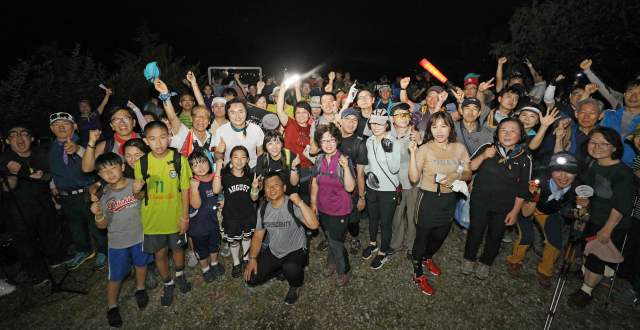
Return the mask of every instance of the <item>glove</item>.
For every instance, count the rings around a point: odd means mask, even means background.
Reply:
[[[347,102],[347,104],[349,104],[353,102],[358,91],[356,88],[356,84],[354,81],[354,83],[351,87],[348,93]]]
[[[368,186],[375,189],[379,189],[379,181],[376,176],[373,172],[368,172],[366,175],[366,181]]]
[[[385,153],[391,153],[393,150],[393,142],[386,138],[383,138],[381,141],[382,149],[383,149]]]

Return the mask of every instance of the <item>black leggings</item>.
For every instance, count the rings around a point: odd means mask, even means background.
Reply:
[[[370,242],[375,244],[377,237],[379,226],[381,229],[381,243],[379,248],[382,253],[386,253],[389,249],[392,235],[392,228],[391,224],[396,207],[397,209],[396,195],[396,191],[377,191],[367,187],[366,197],[367,201],[367,207],[369,214],[369,226]]]
[[[420,190],[418,194],[418,207],[415,209],[418,214],[417,219],[415,240],[412,248],[413,254],[413,262],[415,277],[419,277],[423,275],[422,266],[422,262],[432,258],[435,253],[441,248],[450,230],[452,224],[451,220],[455,212],[456,200],[455,193],[442,194],[439,196],[434,192]]]
[[[304,280],[304,268],[306,264],[306,254],[303,248],[292,252],[281,258],[274,256],[269,247],[259,254],[256,261],[258,262],[257,273],[252,272],[250,279],[246,282],[250,286],[254,286],[262,284],[282,273],[283,273],[286,279],[289,283],[290,287],[302,287]]]

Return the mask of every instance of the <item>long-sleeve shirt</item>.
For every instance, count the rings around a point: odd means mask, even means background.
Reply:
[[[601,81],[599,77],[595,75],[595,73],[589,69],[584,71],[591,83],[597,84],[599,86],[598,90],[605,99],[611,104],[612,108],[616,110],[624,106],[624,94],[619,92],[612,89]]]
[[[401,152],[401,145],[396,139],[392,137],[389,132],[385,137],[392,142],[392,152],[388,153],[384,152],[381,143],[376,142],[376,136],[373,135],[367,139],[366,143],[369,162],[365,167],[365,177],[368,172],[375,174],[379,182],[379,188],[375,189],[367,184],[368,188],[380,191],[395,191],[399,183],[398,173],[400,168]]]

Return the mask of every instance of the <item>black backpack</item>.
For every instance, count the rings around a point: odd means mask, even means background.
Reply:
[[[173,164],[174,168],[177,172],[178,182],[182,181],[181,180],[181,159],[182,155],[177,151],[173,151],[173,160],[167,164]],[[144,154],[140,159],[140,165],[141,169],[142,177],[145,183],[150,176],[148,173],[148,154]],[[148,205],[148,192],[147,190],[148,184],[144,185],[143,190],[145,193],[145,205]],[[181,192],[180,183],[178,185],[178,191]]]
[[[306,244],[305,249],[307,259],[306,264],[307,266],[309,262],[309,253],[311,237],[312,231],[305,227],[302,222],[295,214],[294,209],[294,203],[289,198],[287,205],[288,211],[293,218],[298,228],[304,227],[306,239]],[[265,203],[260,209],[261,224],[262,228],[266,230],[264,226],[264,219],[266,211],[266,207],[269,203]]]

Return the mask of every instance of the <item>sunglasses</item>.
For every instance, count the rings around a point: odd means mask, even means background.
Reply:
[[[398,114],[392,115],[396,118],[410,118],[411,116],[411,114],[407,113],[401,113],[403,114]]]

